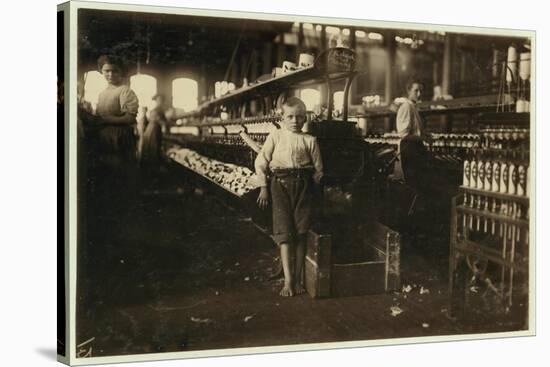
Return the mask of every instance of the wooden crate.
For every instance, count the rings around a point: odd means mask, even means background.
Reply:
[[[333,263],[332,254],[332,237],[327,234],[320,234],[310,230],[308,235],[305,270],[306,289],[310,295],[315,298],[332,296],[336,297],[347,296],[354,296],[381,293],[400,289],[400,239],[398,233],[379,223],[372,221],[357,227],[358,234],[357,238],[361,238],[362,261],[358,262],[338,263]]]
[[[372,221],[359,226],[357,230],[363,239],[364,246],[374,248],[378,254],[384,258],[385,269],[384,270],[384,287],[385,291],[391,291],[400,289],[401,285],[400,272],[400,237],[399,233],[376,221]]]

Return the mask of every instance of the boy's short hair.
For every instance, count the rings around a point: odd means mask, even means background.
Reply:
[[[109,54],[105,54],[100,56],[97,61],[98,65],[98,70],[101,72],[103,65],[108,64],[114,65],[120,70],[121,74],[125,76],[127,72],[127,69],[125,64],[122,59],[114,55]]]
[[[414,84],[418,84],[423,90],[424,86],[424,83],[418,79],[416,78],[412,78],[408,80],[406,86],[406,90],[407,92],[411,89]]]
[[[283,107],[287,106],[288,107],[299,107],[303,110],[304,114],[307,110],[305,103],[299,98],[294,96],[287,99],[286,100],[283,104]]]

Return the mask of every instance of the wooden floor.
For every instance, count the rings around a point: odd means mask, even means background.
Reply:
[[[315,299],[306,294],[289,298],[279,297],[281,279],[270,280],[269,275],[277,262],[277,251],[270,238],[258,231],[251,221],[221,204],[212,197],[172,183],[158,186],[142,193],[132,211],[124,215],[88,219],[88,248],[83,249],[80,267],[77,344],[92,339],[93,356],[105,356],[148,353],[333,342],[489,332],[509,330],[511,326],[503,323],[469,323],[450,320],[447,316],[447,257],[432,255],[442,252],[425,250],[448,245],[444,243],[424,243],[422,249],[403,247],[401,260],[403,291],[358,297]]]

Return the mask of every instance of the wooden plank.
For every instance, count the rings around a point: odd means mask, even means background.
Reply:
[[[332,240],[331,235],[325,234],[319,234],[311,230],[308,232],[306,254],[319,268],[325,270],[331,268],[332,252]]]
[[[527,229],[529,228],[529,221],[522,219],[517,219],[504,216],[503,215],[481,210],[474,209],[463,205],[459,205],[461,206],[456,206],[456,212],[462,212],[473,215],[477,217],[484,218],[488,218],[496,221],[497,222],[503,222],[518,226]]]
[[[386,262],[386,274],[387,278],[385,291],[387,292],[401,289],[400,268],[400,237],[399,233],[392,230],[388,228],[388,231],[386,237],[386,251],[387,255]]]
[[[315,298],[326,297],[330,297],[331,275],[332,247],[332,239],[330,235],[326,234],[319,234],[310,230],[307,235],[305,269],[305,276],[306,290],[311,297]]]
[[[503,193],[477,189],[464,186],[459,186],[459,190],[463,192],[468,193],[479,195],[486,196],[499,199],[515,201],[524,204],[529,204],[529,197],[509,194],[505,194]]]
[[[316,298],[328,297],[332,294],[330,292],[331,286],[331,268],[320,269],[314,261],[308,256],[306,256],[305,267],[305,282],[306,290],[311,297]]]

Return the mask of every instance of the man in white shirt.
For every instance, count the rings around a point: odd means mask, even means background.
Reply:
[[[391,177],[396,180],[404,180],[404,176],[402,164],[402,146],[403,140],[414,140],[422,137],[424,133],[424,126],[415,104],[419,101],[423,91],[423,85],[420,81],[413,79],[407,83],[407,98],[398,98],[393,102],[399,107],[397,111],[396,122],[396,126],[397,132],[401,139],[398,150],[399,156],[394,165],[394,171]]]
[[[401,102],[397,112],[396,123],[397,132],[402,138],[411,135],[422,137],[423,131],[423,123],[416,107],[416,103],[419,101],[423,91],[423,84],[417,80],[412,80],[407,83],[407,98],[399,98],[395,100],[396,104]]]

